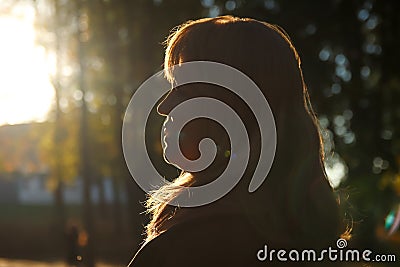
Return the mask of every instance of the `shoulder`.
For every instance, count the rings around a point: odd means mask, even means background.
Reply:
[[[262,240],[245,220],[241,218],[222,216],[220,217],[206,218],[177,225],[150,241],[141,248],[135,256],[130,265],[131,267],[152,266],[166,267],[171,266],[235,266],[253,266],[258,263],[256,255],[257,251],[262,247]]]
[[[227,266],[231,267],[256,266],[287,266],[288,262],[280,262],[276,260],[270,261],[259,261],[256,254],[267,244],[269,248],[274,249],[289,248],[289,246],[282,246],[282,244],[274,244],[260,234],[243,218],[225,216],[205,218],[176,225],[144,245],[137,253],[129,266],[132,267],[173,267],[187,266],[196,267],[214,267]],[[290,262],[290,266],[297,266],[302,267],[319,266],[320,262]],[[323,266],[338,266],[336,262],[332,263],[326,262]]]

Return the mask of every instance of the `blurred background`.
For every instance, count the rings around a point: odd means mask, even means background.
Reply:
[[[347,0],[305,1],[269,0],[1,0],[0,5],[0,255],[0,266],[62,266],[68,265],[99,266],[127,265],[142,240],[143,225],[148,221],[142,204],[146,197],[131,178],[124,162],[121,145],[122,120],[126,106],[138,86],[155,72],[162,69],[164,42],[173,27],[190,19],[230,14],[255,18],[280,25],[288,32],[300,54],[306,82],[322,128],[325,145],[327,173],[332,184],[344,198],[344,217],[354,229],[350,247],[370,249],[376,253],[397,255],[397,266],[400,260],[400,143],[400,1]],[[154,113],[148,126],[147,146],[151,153],[153,162],[166,177],[176,177],[179,172],[162,162],[160,135],[162,119]]]

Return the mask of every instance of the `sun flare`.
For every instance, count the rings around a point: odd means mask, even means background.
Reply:
[[[26,5],[21,5],[18,9],[14,9],[11,14],[4,15],[0,14],[0,36],[1,36],[0,49],[0,125],[7,124],[15,124],[34,121],[44,121],[51,107],[54,97],[54,90],[49,80],[49,74],[51,67],[48,62],[44,48],[35,44],[34,15],[34,11],[33,7]]]

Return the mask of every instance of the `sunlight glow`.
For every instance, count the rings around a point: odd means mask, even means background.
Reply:
[[[43,121],[45,120],[53,102],[54,96],[54,90],[49,80],[49,72],[52,70],[46,58],[46,52],[44,48],[35,45],[34,15],[34,10],[32,6],[22,4],[12,10],[12,14],[9,14],[0,16],[0,36],[1,36],[0,49],[0,125],[7,124],[15,124],[34,121]]]
[[[346,167],[343,163],[338,161],[339,162],[335,162],[332,166],[325,166],[325,169],[328,179],[330,182],[333,188],[337,188],[340,184],[346,177],[347,171]]]

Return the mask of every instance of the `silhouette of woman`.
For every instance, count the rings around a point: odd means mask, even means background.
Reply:
[[[146,204],[152,219],[146,227],[147,238],[131,262],[130,266],[249,266],[259,265],[274,266],[281,264],[275,259],[268,263],[257,260],[257,252],[266,245],[269,249],[322,248],[333,246],[340,235],[341,227],[338,204],[324,172],[322,147],[317,120],[312,109],[300,66],[300,60],[295,48],[287,35],[280,27],[252,19],[227,16],[190,21],[183,24],[168,38],[164,65],[167,77],[171,82],[175,78],[170,66],[193,61],[213,61],[231,66],[246,74],[258,85],[271,107],[276,122],[277,142],[275,159],[267,178],[256,192],[248,193],[248,186],[260,156],[260,134],[255,117],[251,110],[238,96],[219,86],[202,83],[189,84],[172,89],[158,107],[158,112],[166,117],[165,132],[174,121],[167,115],[177,105],[191,98],[203,96],[219,99],[235,110],[245,124],[250,139],[250,159],[244,175],[232,191],[217,201],[200,207],[178,208],[167,203],[181,194],[181,186],[191,187],[206,184],[217,178],[222,173],[230,158],[230,147],[229,138],[221,125],[212,120],[201,118],[192,121],[183,128],[179,135],[180,148],[184,156],[192,160],[200,157],[199,142],[206,137],[211,138],[217,146],[217,155],[212,165],[203,171],[189,173],[185,171],[171,183],[155,191]],[[180,162],[175,162],[166,145],[163,153],[170,163],[180,166]],[[309,261],[304,265],[311,266]]]

